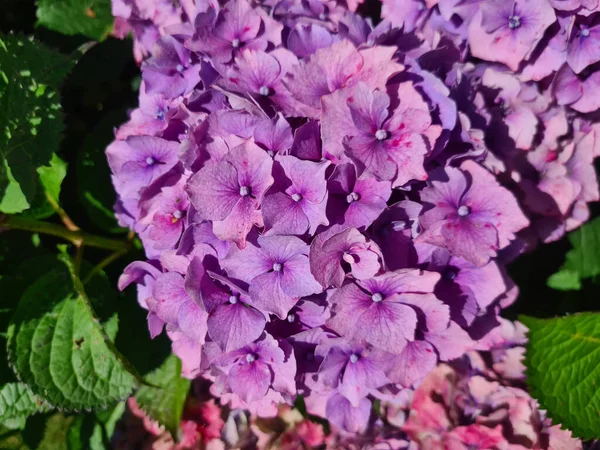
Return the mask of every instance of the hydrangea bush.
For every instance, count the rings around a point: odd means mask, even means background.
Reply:
[[[224,405],[264,417],[276,416],[280,404],[291,404],[301,394],[310,414],[325,418],[342,431],[360,434],[367,429],[375,403],[400,402],[430,374],[470,377],[483,368],[455,369],[443,364],[474,350],[489,351],[501,322],[499,315],[519,294],[504,266],[540,243],[555,240],[589,219],[588,203],[600,199],[593,161],[600,151],[595,117],[594,66],[600,59],[594,28],[597,2],[547,1],[384,0],[379,25],[358,15],[356,2],[250,2],[246,0],[183,2],[179,5],[113,0],[119,33],[133,32],[142,74],[139,103],[106,151],[119,197],[116,208],[119,221],[139,234],[148,260],[132,263],[120,278],[120,288],[137,283],[139,304],[148,311],[149,334],[167,333],[186,377],[211,380],[211,392]],[[499,402],[495,395],[517,401],[527,394],[486,384],[475,394],[460,383],[473,400],[471,412]],[[483,432],[479,422],[441,439],[473,439]],[[419,443],[425,425],[410,417],[408,434]],[[486,425],[496,446],[506,439],[492,418]],[[471,445],[487,448],[492,445],[474,441]]]

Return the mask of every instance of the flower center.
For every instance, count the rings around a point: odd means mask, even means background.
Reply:
[[[355,262],[355,258],[352,254],[348,252],[344,252],[342,258],[346,263],[350,264],[354,264]]]
[[[303,199],[302,195],[295,193],[296,194],[292,194],[291,198],[296,202],[298,202]]]
[[[380,129],[375,132],[375,136],[377,140],[383,140],[387,139],[388,135],[387,131],[382,129]]]
[[[360,199],[360,195],[359,194],[355,192],[351,192],[346,198],[347,203],[354,203],[352,202],[357,201]]]
[[[240,189],[240,194],[242,197],[249,196],[251,193],[251,187],[249,186],[241,186]]]
[[[375,293],[373,294],[372,294],[371,298],[373,302],[378,303],[382,301],[383,301],[384,297],[381,293]]]
[[[349,358],[350,362],[354,364],[358,362],[359,358],[358,354],[352,353]]]
[[[147,157],[145,161],[147,165],[151,165],[155,164],[156,161],[155,160],[153,157],[149,156],[150,157]]]
[[[237,48],[239,47],[241,43],[239,39],[235,38],[235,40],[234,38],[232,42],[232,46],[233,48]]]
[[[513,15],[509,17],[509,28],[511,29],[515,29],[520,27],[521,25],[520,17],[516,15]]]
[[[237,295],[233,294],[229,297],[229,302],[230,304],[234,304],[238,303],[239,299],[239,297]]]
[[[406,229],[407,228],[407,224],[406,221],[398,220],[394,221],[392,221],[390,225],[393,230],[396,231],[402,231]]]
[[[581,30],[581,35],[584,37],[588,37],[590,34],[590,30],[586,28],[585,28]]]
[[[281,272],[283,268],[283,265],[280,263],[277,262],[273,264],[273,271],[277,272]]]
[[[292,313],[287,316],[287,320],[290,324],[291,323],[295,322],[296,318],[296,315]]]
[[[184,68],[185,67],[181,64],[179,64],[176,67],[176,69],[179,73],[183,72]]]
[[[328,18],[327,13],[323,12],[319,14],[319,19],[323,21],[327,20]]]
[[[182,218],[183,214],[184,213],[180,210],[175,210],[172,214],[174,219],[178,220]]]
[[[255,360],[256,362],[257,356],[255,355],[256,354],[250,353],[246,355],[246,361],[249,363],[253,363]]]
[[[468,216],[471,212],[471,211],[469,207],[465,205],[461,205],[458,209],[458,211],[457,212],[460,217],[464,217]]]
[[[260,95],[264,96],[268,96],[270,93],[270,88],[264,85],[260,87],[259,91]]]
[[[163,110],[157,110],[156,114],[155,115],[155,119],[162,120],[166,119],[165,118],[165,111]]]

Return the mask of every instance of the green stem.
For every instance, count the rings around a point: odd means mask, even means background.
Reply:
[[[5,227],[5,228],[28,231],[55,236],[69,241],[78,246],[84,245],[99,248],[110,250],[121,250],[132,245],[127,241],[106,238],[78,230],[74,231],[53,223],[35,220],[22,217],[9,215],[5,216],[0,215],[0,228]]]
[[[101,271],[106,267],[124,255],[129,251],[129,247],[124,247],[124,248],[117,250],[98,263],[86,276],[82,281],[83,285],[86,285],[89,281],[95,275]]]

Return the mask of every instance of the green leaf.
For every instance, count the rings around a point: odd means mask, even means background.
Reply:
[[[111,10],[110,0],[39,0],[37,12],[38,24],[45,26],[50,29],[65,34],[70,35],[81,34],[97,40],[101,40],[106,37],[112,29],[113,21]]]
[[[149,416],[163,425],[176,438],[180,428],[180,422],[185,402],[190,386],[190,380],[181,377],[181,361],[175,355],[171,355],[160,367],[146,376],[145,379],[148,383],[158,387],[144,386],[141,387],[136,394],[136,399],[141,409],[145,411]]]
[[[40,181],[46,192],[52,200],[59,204],[59,198],[61,186],[67,172],[67,164],[55,154],[53,154],[49,166],[40,166],[37,171],[40,177]]]
[[[43,412],[48,410],[48,406],[31,391],[28,386],[22,383],[8,383],[0,389],[0,424],[10,428],[21,428],[24,424],[25,420],[28,416],[37,412]]]
[[[115,233],[122,233],[128,231],[119,226],[114,215],[113,206],[116,200],[116,196],[111,180],[111,172],[109,168],[105,152],[106,148],[114,138],[114,128],[127,119],[125,111],[116,111],[104,117],[84,140],[81,149],[77,155],[76,171],[80,200],[93,223],[104,230]]]
[[[538,319],[526,317],[519,318],[529,329],[529,339],[525,362],[527,369],[527,381],[532,394],[540,403],[542,408],[547,410],[554,423],[559,423],[572,430],[575,436],[585,439],[600,438],[600,314],[583,313],[575,315],[552,319]]]
[[[559,271],[551,276],[548,280],[548,286],[560,290],[580,290],[582,286],[580,280],[595,277],[600,275],[600,216],[567,235],[573,248],[567,253],[565,262]]]
[[[23,212],[24,216],[36,219],[43,219],[51,216],[55,213],[55,209],[50,202],[51,201],[58,205],[61,188],[62,183],[66,175],[68,165],[55,154],[53,154],[49,165],[38,167],[37,172],[39,176],[38,185],[34,198],[29,209]]]
[[[13,213],[25,210],[34,198],[38,179],[37,168],[49,163],[53,153],[58,152],[64,127],[58,89],[72,65],[72,61],[67,57],[29,38],[12,35],[7,36],[0,34],[0,113],[0,212]]]
[[[566,291],[571,290],[580,290],[582,286],[580,277],[578,273],[574,271],[567,269],[563,269],[549,277],[547,281],[547,285],[552,288],[558,290]]]
[[[77,410],[101,407],[124,399],[131,393],[136,384],[134,372],[116,349],[92,311],[90,303],[79,281],[70,277],[65,269],[59,266],[39,279],[28,288],[23,295],[8,330],[8,353],[9,361],[20,380],[28,384],[34,392],[52,405],[67,410]]]

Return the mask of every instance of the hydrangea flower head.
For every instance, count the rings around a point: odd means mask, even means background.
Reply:
[[[514,196],[507,190],[499,185],[491,173],[476,163],[466,160],[459,169],[448,167],[445,172],[448,177],[448,181],[432,181],[430,186],[423,190],[422,197],[424,202],[432,207],[424,212],[419,221],[424,231],[419,235],[418,240],[447,248],[451,254],[465,259],[478,266],[486,264],[491,257],[495,256],[498,250],[507,246],[517,232],[528,225],[529,221],[522,213]]]
[[[118,197],[115,209],[119,222],[139,234],[148,260],[133,263],[125,271],[119,287],[137,283],[139,305],[148,311],[148,328],[153,337],[165,331],[187,377],[208,380],[221,408],[251,412],[250,427],[261,444],[293,448],[292,438],[332,448],[506,448],[528,442],[540,449],[553,440],[574,448],[570,437],[553,430],[525,392],[508,386],[523,381],[523,330],[500,319],[501,310],[515,301],[519,291],[506,274],[505,265],[533,246],[558,239],[590,218],[588,203],[600,199],[593,161],[600,153],[598,20],[599,0],[385,0],[379,25],[357,14],[357,0],[211,1],[113,0],[118,35],[131,31],[142,71],[139,103],[106,151]],[[256,421],[290,409],[297,395],[303,396],[308,413],[328,419],[333,433],[327,438],[285,421],[272,442]],[[235,436],[236,419],[229,417],[222,436]],[[486,423],[469,419],[486,410]],[[244,447],[247,443],[226,441],[226,448]]]

